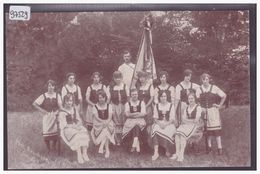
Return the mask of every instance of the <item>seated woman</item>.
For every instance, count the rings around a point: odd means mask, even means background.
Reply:
[[[69,146],[72,150],[77,152],[77,159],[79,163],[83,163],[85,161],[89,161],[89,158],[87,154],[87,149],[89,145],[89,140],[90,140],[88,132],[86,128],[82,125],[82,121],[77,110],[74,106],[74,101],[73,94],[69,93],[68,94],[64,96],[64,106],[63,110],[60,111],[59,114],[58,118],[60,126],[60,135],[65,143]]]
[[[103,154],[104,150],[104,145],[105,147],[105,158],[108,158],[110,153],[109,148],[109,142],[115,144],[115,126],[112,120],[112,116],[113,112],[112,107],[111,105],[107,103],[107,96],[104,90],[98,90],[97,93],[98,103],[94,106],[92,111],[93,113],[93,128],[91,132],[91,136],[95,145],[100,145],[99,148],[99,153]]]
[[[152,126],[152,135],[151,133],[152,139],[152,144],[154,148],[154,155],[152,156],[152,160],[156,160],[159,156],[158,148],[160,146],[164,147],[166,151],[166,155],[172,154],[174,149],[174,138],[173,138],[176,131],[176,126],[174,125],[178,123],[175,122],[175,112],[174,105],[173,105],[167,101],[167,95],[165,91],[159,91],[158,95],[159,97],[159,103],[155,105],[153,115],[154,119],[154,123]]]
[[[175,135],[176,153],[170,158],[182,162],[184,159],[184,153],[187,142],[190,143],[195,143],[199,141],[202,138],[203,134],[203,122],[201,118],[201,111],[202,111],[201,107],[197,104],[196,105],[195,94],[193,93],[189,93],[188,96],[188,102],[189,104],[183,114],[182,118],[182,122],[180,126],[178,128]]]
[[[87,106],[86,114],[85,119],[86,125],[88,130],[91,131],[93,126],[93,114],[92,110],[95,104],[97,104],[98,100],[97,92],[98,90],[102,90],[106,92],[107,92],[107,90],[106,86],[102,84],[102,78],[103,78],[99,72],[94,72],[91,77],[91,78],[93,81],[93,83],[89,86],[88,87],[86,93],[86,101],[88,105]]]
[[[146,114],[146,110],[145,103],[142,101],[138,100],[138,93],[137,89],[131,89],[130,91],[130,95],[131,97],[129,102],[125,104],[125,108],[126,120],[123,127],[123,133],[122,135],[123,141],[125,145],[129,145],[129,142],[131,142],[131,152],[140,152],[140,143],[142,131],[143,131],[146,125],[145,119],[144,118]]]

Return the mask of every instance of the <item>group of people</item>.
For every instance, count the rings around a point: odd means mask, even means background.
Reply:
[[[94,72],[91,77],[92,83],[86,90],[85,100],[87,104],[87,109],[83,116],[83,99],[80,87],[75,82],[77,76],[73,73],[67,73],[67,83],[62,87],[61,94],[55,92],[55,83],[52,79],[47,82],[47,91],[36,99],[33,104],[37,109],[44,113],[43,122],[43,137],[48,149],[55,147],[59,136],[71,149],[77,153],[77,159],[80,164],[90,160],[87,153],[90,140],[98,147],[98,153],[104,154],[105,158],[110,157],[110,143],[117,147],[123,146],[130,152],[139,153],[149,148],[153,149],[152,161],[158,159],[159,155],[159,147],[162,147],[165,151],[166,156],[173,160],[184,161],[184,153],[187,143],[196,145],[201,139],[205,130],[207,137],[207,153],[212,152],[212,137],[216,138],[218,154],[223,154],[221,139],[221,121],[219,113],[219,109],[225,101],[226,95],[222,90],[215,85],[211,84],[211,75],[204,73],[200,76],[202,85],[191,83],[192,71],[188,69],[184,71],[184,80],[175,87],[168,83],[169,74],[165,71],[160,71],[159,76],[160,84],[156,87],[151,83],[147,72],[141,71],[137,73],[138,79],[138,83],[130,88],[135,66],[131,61],[131,55],[129,51],[123,52],[124,63],[113,74],[113,81],[110,85],[106,86],[102,83],[102,75],[98,72]]]

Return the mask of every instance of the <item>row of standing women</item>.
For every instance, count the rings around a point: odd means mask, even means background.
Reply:
[[[101,74],[97,72],[93,73],[92,77],[93,83],[86,89],[86,97],[87,107],[86,114],[83,115],[82,98],[81,90],[79,86],[75,84],[75,73],[67,73],[67,83],[62,87],[61,96],[58,93],[54,92],[55,82],[51,80],[48,81],[48,91],[37,98],[33,104],[38,109],[45,114],[43,118],[43,137],[48,149],[49,150],[56,145],[58,134],[56,123],[56,115],[58,115],[60,134],[63,140],[72,150],[77,152],[77,157],[79,164],[89,160],[87,153],[89,142],[91,138],[95,145],[99,145],[98,153],[105,154],[105,159],[110,156],[109,144],[111,143],[118,147],[122,145],[128,148],[130,152],[135,152],[139,153],[150,146],[153,150],[152,160],[156,160],[159,156],[159,146],[164,148],[167,156],[174,160],[180,161],[184,161],[184,153],[187,142],[196,144],[201,138],[203,134],[203,126],[207,133],[207,153],[210,153],[212,148],[212,137],[216,137],[218,154],[222,154],[221,133],[221,120],[219,114],[219,109],[223,104],[227,95],[215,85],[210,84],[211,76],[205,73],[201,75],[201,86],[191,82],[192,70],[184,70],[184,80],[178,84],[175,88],[167,82],[168,77],[168,73],[163,71],[159,74],[160,84],[155,88],[148,81],[148,74],[142,71],[138,73],[139,84],[133,89],[129,90],[129,86],[123,83],[123,77],[120,71],[113,72],[113,83],[107,87],[101,83],[102,78]],[[217,95],[222,99],[217,103]]]

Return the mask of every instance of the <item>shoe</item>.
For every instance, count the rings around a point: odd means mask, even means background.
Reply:
[[[134,152],[135,151],[135,147],[131,147],[131,148],[130,152]]]
[[[108,150],[105,154],[105,158],[109,158],[110,154],[110,152]]]
[[[195,154],[200,154],[200,150],[199,147],[195,146],[194,151]]]
[[[167,152],[165,153],[166,157],[171,157],[171,153],[169,152]]]
[[[177,154],[173,154],[170,158],[172,160],[176,160],[178,158]]]
[[[158,159],[159,155],[158,153],[157,153],[153,155],[152,158],[153,161],[157,159]]]
[[[206,152],[206,154],[208,154],[212,152],[212,148],[211,147],[207,147]]]
[[[104,152],[104,147],[99,147],[98,153],[103,154]]]
[[[98,153],[103,154],[104,152],[104,150],[103,149],[99,149],[98,152]]]
[[[218,150],[218,155],[222,155],[223,154],[223,150],[224,149],[220,148]]]
[[[89,161],[89,158],[87,154],[84,154],[83,157],[84,161]]]
[[[177,160],[179,162],[183,162],[184,158],[182,157],[178,157]]]
[[[140,145],[139,142],[136,148],[136,152],[140,152]]]
[[[78,163],[83,164],[84,162],[84,160],[82,156],[78,156],[78,160],[77,158],[78,162]]]

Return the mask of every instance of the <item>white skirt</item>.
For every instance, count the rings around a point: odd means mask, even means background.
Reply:
[[[207,124],[207,130],[221,130],[222,126],[221,125],[221,121],[219,111],[219,109],[215,107],[211,107],[213,108],[209,108],[207,109],[203,108],[204,112],[208,111],[207,112],[206,116]]]
[[[58,133],[56,118],[56,112],[49,112],[49,113],[43,116],[42,127],[43,131],[43,135],[44,137],[57,135]]]
[[[76,150],[80,147],[87,146],[89,145],[89,140],[90,140],[88,132],[85,127],[81,126],[73,125],[69,125],[71,126],[66,126],[61,132],[61,136],[64,141],[71,149],[71,150],[75,151]]]

